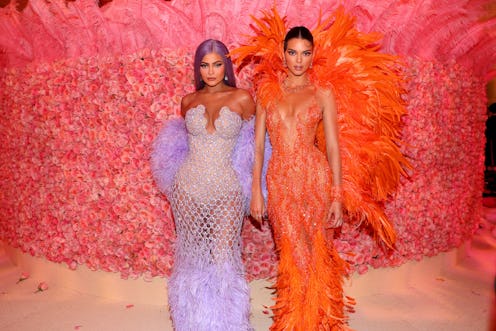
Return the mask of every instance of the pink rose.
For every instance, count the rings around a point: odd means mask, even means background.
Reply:
[[[44,282],[39,283],[39,284],[36,291],[35,292],[35,293],[44,291],[48,289],[48,285],[47,283],[43,281]]]
[[[29,278],[30,276],[31,275],[27,272],[22,272],[17,282],[15,283],[17,284]]]

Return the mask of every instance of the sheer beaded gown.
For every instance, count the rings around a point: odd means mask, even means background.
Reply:
[[[242,118],[227,107],[222,108],[215,122],[215,129],[212,133],[207,130],[207,122],[204,106],[200,105],[186,112],[185,121],[188,137],[189,152],[174,180],[170,201],[175,221],[177,236],[174,267],[169,282],[169,301],[174,328],[178,331],[252,330],[249,323],[249,292],[241,259],[240,235],[244,213],[241,187],[231,160],[233,150],[243,122]]]
[[[344,301],[343,295],[342,280],[346,270],[345,262],[341,259],[331,241],[326,239],[326,216],[332,200],[331,189],[331,171],[325,154],[320,151],[315,144],[316,127],[322,119],[322,112],[315,99],[306,110],[298,113],[294,126],[285,124],[277,107],[268,107],[266,124],[272,146],[272,154],[267,171],[268,199],[268,214],[274,233],[274,237],[279,255],[278,275],[275,287],[277,298],[273,307],[274,321],[271,330],[290,330],[295,331],[324,330],[337,331],[348,330],[344,310],[347,305]]]

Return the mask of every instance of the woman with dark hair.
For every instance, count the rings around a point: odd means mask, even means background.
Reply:
[[[196,91],[183,97],[181,103],[181,113],[186,130],[185,134],[160,134],[155,143],[152,158],[152,169],[159,185],[168,196],[173,212],[177,235],[174,267],[168,285],[170,310],[175,330],[180,331],[251,330],[249,322],[249,292],[241,259],[240,234],[246,206],[241,183],[233,162],[233,153],[244,124],[254,115],[255,107],[252,97],[246,90],[236,88],[233,67],[226,47],[222,42],[209,39],[200,44],[195,52],[194,67]],[[172,165],[166,163],[163,155],[168,153],[167,146],[171,139],[177,140],[181,136],[176,146],[182,144],[185,150],[184,160],[177,160],[180,165],[167,185],[163,172]]]
[[[270,109],[257,107],[255,130],[255,158],[253,178],[253,193],[251,203],[251,215],[261,223],[265,210],[261,183],[265,136],[267,129],[272,146],[272,154],[267,172],[267,187],[268,191],[267,212],[272,225],[280,259],[276,287],[277,298],[274,310],[274,324],[271,330],[333,330],[343,323],[344,319],[341,278],[344,273],[344,264],[332,244],[326,242],[326,227],[338,227],[342,225],[341,184],[341,162],[338,143],[336,106],[332,92],[313,85],[307,72],[311,68],[313,59],[313,36],[307,28],[301,26],[293,28],[287,33],[283,44],[284,52],[283,59],[288,75],[281,83],[281,98],[275,99]],[[327,149],[325,155],[315,146],[318,124],[323,121]]]
[[[349,330],[347,313],[353,310],[354,301],[343,294],[343,282],[349,271],[349,265],[341,258],[334,244],[335,234],[333,229],[344,225],[342,232],[350,231],[349,221],[364,226],[389,247],[394,247],[396,237],[394,229],[383,210],[383,203],[398,185],[400,176],[409,165],[398,147],[401,116],[407,112],[402,97],[402,79],[397,70],[399,63],[396,57],[378,52],[378,35],[360,33],[354,27],[354,20],[341,8],[327,19],[320,21],[313,34],[303,25],[286,30],[286,21],[274,9],[255,21],[253,29],[255,33],[245,44],[231,52],[237,64],[253,64],[254,85],[257,89],[257,102],[255,130],[255,154],[251,206],[251,215],[261,223],[266,215],[272,227],[279,260],[275,285],[276,302],[272,308],[274,315],[271,331],[291,330],[296,331],[319,330],[341,331]],[[265,154],[267,140],[272,145],[272,151]],[[267,184],[267,201],[263,187],[264,178]],[[265,163],[269,157],[267,171],[264,177]]]

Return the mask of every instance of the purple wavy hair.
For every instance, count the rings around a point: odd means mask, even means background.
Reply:
[[[223,82],[228,86],[236,87],[236,83],[235,78],[234,71],[231,59],[228,56],[229,51],[225,45],[220,41],[212,39],[209,39],[202,42],[197,48],[195,54],[194,65],[195,87],[197,91],[202,89],[206,85],[201,78],[200,69],[200,65],[202,60],[205,55],[211,53],[215,53],[221,56],[223,60],[225,69],[225,75],[227,79]]]

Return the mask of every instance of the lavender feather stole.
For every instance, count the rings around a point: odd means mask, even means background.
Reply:
[[[154,141],[152,146],[151,159],[151,170],[159,189],[168,196],[170,196],[174,178],[177,172],[188,154],[188,143],[187,132],[184,119],[181,117],[168,120],[163,127]]]
[[[184,161],[188,153],[188,148],[187,133],[184,118],[176,118],[168,120],[159,133],[152,146],[151,161],[151,167],[153,175],[160,190],[169,197],[175,176],[181,165]],[[251,199],[252,171],[254,156],[254,117],[251,120],[243,122],[232,156],[233,167],[238,177],[242,190],[245,212],[248,213]],[[265,168],[268,160],[267,151],[270,153],[270,142],[269,149],[266,149]],[[266,192],[266,186],[264,181],[264,192]]]

